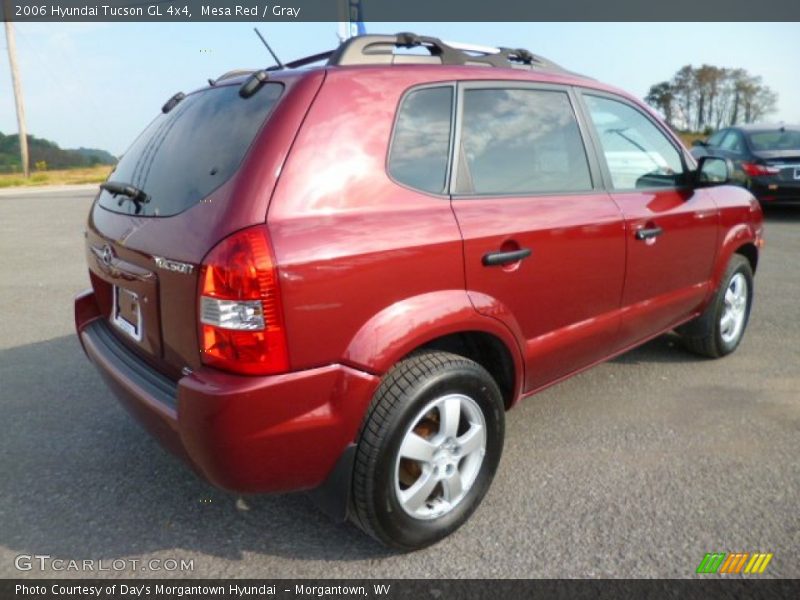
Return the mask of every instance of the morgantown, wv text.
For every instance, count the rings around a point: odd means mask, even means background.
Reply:
[[[189,585],[135,584],[131,585],[121,584],[97,585],[73,584],[34,585],[16,584],[15,589],[16,596],[30,596],[43,597],[49,594],[55,596],[87,596],[91,597],[116,596],[147,598],[154,595],[159,597],[208,596],[222,596],[248,598],[257,598],[277,595],[279,590],[277,585],[241,585],[237,584],[223,585]],[[373,584],[370,589],[363,585],[316,585],[298,584],[288,588],[281,586],[280,593],[293,593],[297,597],[309,596],[318,597],[340,596],[375,597],[385,596],[390,593],[391,584]]]

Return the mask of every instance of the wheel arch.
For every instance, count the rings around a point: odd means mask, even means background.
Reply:
[[[428,293],[402,300],[385,308],[365,323],[352,339],[344,355],[344,363],[380,375],[387,373],[396,363],[414,352],[425,349],[443,350],[474,360],[489,372],[501,388],[506,408],[511,408],[520,396],[524,377],[524,367],[520,344],[510,329],[500,320],[479,313],[472,304],[465,290],[444,290]]]
[[[517,371],[510,351],[500,338],[490,333],[475,330],[456,332],[442,336],[427,342],[415,350],[437,350],[452,353],[472,360],[485,368],[499,386],[506,410],[510,409],[518,395],[516,381]]]
[[[709,292],[709,299],[720,284],[726,269],[732,257],[737,254],[744,256],[749,262],[754,273],[758,262],[759,255],[758,244],[760,239],[760,233],[752,223],[746,222],[737,225],[727,230],[722,240],[712,276]]]

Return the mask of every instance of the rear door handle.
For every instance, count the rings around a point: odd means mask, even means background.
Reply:
[[[502,252],[493,252],[485,254],[482,259],[482,264],[485,266],[495,266],[504,265],[520,261],[530,256],[532,253],[531,249],[527,248],[522,248],[518,250]]]
[[[656,226],[652,227],[638,229],[635,234],[635,238],[638,240],[647,240],[654,239],[659,236],[663,233],[663,228]]]

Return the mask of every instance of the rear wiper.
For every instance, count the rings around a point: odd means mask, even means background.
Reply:
[[[121,206],[124,200],[129,199],[136,205],[136,212],[140,212],[140,205],[148,203],[151,199],[144,191],[132,185],[113,181],[102,182],[99,187],[115,196],[124,196],[118,200],[118,205]]]

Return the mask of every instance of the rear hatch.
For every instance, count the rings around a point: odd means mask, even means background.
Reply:
[[[198,277],[202,260],[219,241],[239,229],[264,222],[271,193],[296,132],[323,78],[324,72],[305,72],[271,79],[250,97],[242,98],[239,93],[243,78],[190,93],[165,113],[158,115],[123,156],[106,184],[98,195],[90,215],[86,237],[86,252],[92,286],[100,309],[114,334],[164,375],[177,378],[186,367],[193,369],[200,365],[197,312]],[[128,193],[119,193],[120,186],[127,186]],[[131,188],[141,194],[137,198],[130,193]]]
[[[800,149],[792,150],[762,151],[754,152],[754,155],[759,158],[767,165],[779,169],[775,177],[780,181],[791,183],[800,184]]]
[[[754,155],[762,162],[768,166],[780,170],[769,178],[788,183],[800,183],[800,131],[792,127],[786,126],[778,128],[753,131],[747,134],[749,144]]]

